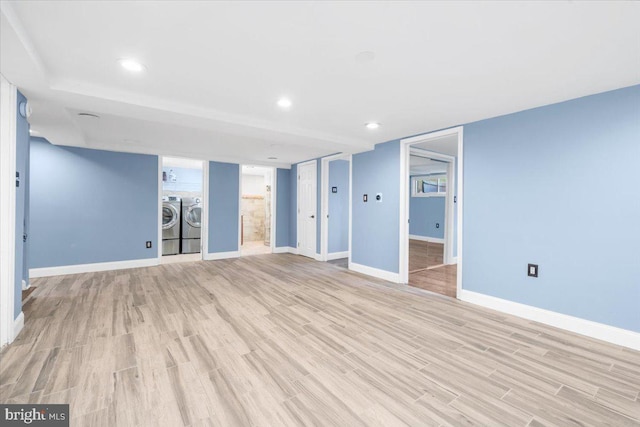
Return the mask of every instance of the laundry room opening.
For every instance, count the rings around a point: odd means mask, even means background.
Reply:
[[[161,192],[161,222],[162,244],[161,253],[163,262],[192,261],[201,260],[203,227],[204,185],[203,161],[171,157],[162,157]]]
[[[241,255],[245,256],[271,253],[275,226],[273,209],[274,179],[274,169],[270,167],[243,165],[242,170],[240,207],[241,205]]]

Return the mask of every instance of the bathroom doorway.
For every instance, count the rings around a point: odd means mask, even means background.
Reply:
[[[241,211],[241,256],[246,256],[272,253],[272,245],[274,233],[273,197],[274,191],[274,169],[270,167],[243,165],[242,170],[240,207]]]

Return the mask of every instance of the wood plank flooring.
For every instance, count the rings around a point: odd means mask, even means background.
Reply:
[[[411,239],[409,241],[409,277],[408,284],[415,287],[437,293],[443,295],[455,298],[457,293],[457,265],[443,265],[444,248],[443,244],[422,241]]]
[[[318,426],[471,425],[499,426],[640,425],[640,353],[409,287],[389,284],[328,264],[288,254],[268,254],[229,260],[171,264],[155,267],[36,279],[37,289],[24,309],[27,323],[16,341],[0,353],[0,401],[7,403],[70,403],[72,426]]]
[[[456,297],[457,289],[457,264],[451,265],[444,265],[436,267],[432,267],[414,272],[409,274],[409,285],[415,287],[433,292],[454,298]]]
[[[439,243],[435,243],[410,239],[409,242],[409,272],[413,272],[437,265],[443,264],[444,249],[444,245]]]

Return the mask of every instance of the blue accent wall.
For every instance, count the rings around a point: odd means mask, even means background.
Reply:
[[[201,169],[196,169],[173,167],[163,167],[163,171],[167,176],[167,181],[163,181],[163,191],[169,191],[202,192],[202,185],[203,173]],[[169,177],[171,170],[176,176],[176,181],[174,182],[169,181]]]
[[[286,247],[290,245],[289,239],[291,195],[291,170],[278,168],[276,172],[276,247]]]
[[[329,162],[329,202],[328,211],[329,215],[328,240],[328,253],[343,252],[348,251],[349,223],[349,161],[343,160],[335,160]],[[332,193],[332,187],[337,187],[337,193]]]
[[[409,231],[410,235],[414,235],[418,236],[444,239],[445,221],[445,197],[411,197],[411,188],[409,188],[410,206],[409,219],[410,217]],[[436,228],[436,224],[439,224],[439,228]]]
[[[28,230],[29,212],[29,204],[28,197],[29,179],[28,175],[29,167],[29,125],[26,119],[19,114],[19,104],[28,100],[18,90],[17,94],[16,143],[16,170],[20,175],[19,181],[20,185],[16,189],[15,245],[15,265],[14,318],[18,317],[22,310],[22,282],[28,267],[27,246],[23,241],[23,234]],[[28,282],[28,274],[26,279]]]
[[[640,85],[469,124],[464,127],[464,206],[463,287],[469,290],[634,331],[640,330]],[[526,277],[527,263],[539,264],[539,278]]]
[[[30,268],[37,268],[153,258],[157,257],[158,215],[158,156],[104,151],[73,147],[55,146],[40,138],[32,138],[31,143],[30,191],[31,212],[30,253]],[[145,241],[152,241],[153,249],[146,249]]]
[[[395,273],[399,273],[399,250],[400,160],[400,144],[397,140],[376,145],[374,150],[354,155],[352,159],[352,195],[352,262]],[[383,193],[382,203],[375,202],[375,193]],[[368,203],[363,203],[363,194],[368,194]]]
[[[289,225],[289,246],[293,248],[297,248],[297,179],[297,165],[293,164],[291,168],[290,175],[290,203],[289,210],[290,214],[289,216],[290,220]]]
[[[211,161],[209,165],[209,207],[208,211],[209,225],[208,252],[211,253],[239,251],[238,243],[239,229],[239,221],[240,165],[236,164]]]

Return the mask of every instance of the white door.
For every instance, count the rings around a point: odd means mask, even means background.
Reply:
[[[317,188],[316,161],[301,165],[298,169],[298,248],[299,254],[313,258],[316,253],[316,228]]]

